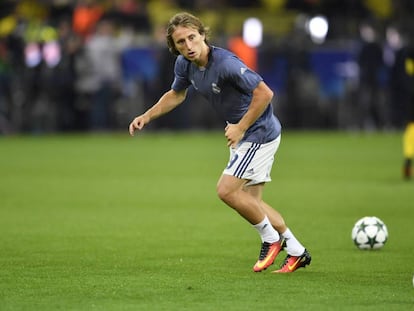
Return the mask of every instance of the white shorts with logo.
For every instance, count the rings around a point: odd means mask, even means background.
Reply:
[[[235,176],[237,178],[249,180],[248,185],[252,185],[271,181],[271,177],[270,175],[275,155],[278,149],[281,138],[280,134],[276,139],[268,143],[263,144],[248,142],[244,142],[235,148],[230,148],[230,159],[226,168],[224,169],[223,174]]]

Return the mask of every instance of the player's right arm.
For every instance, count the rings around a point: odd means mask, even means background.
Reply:
[[[169,112],[183,102],[186,97],[187,90],[177,91],[171,89],[165,93],[158,101],[156,104],[155,104],[144,113],[136,117],[132,121],[129,126],[129,132],[131,136],[135,136],[134,135],[135,130],[140,130],[147,124],[153,120]]]

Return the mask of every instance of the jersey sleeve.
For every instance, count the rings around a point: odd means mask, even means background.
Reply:
[[[260,75],[246,66],[240,59],[235,56],[229,56],[223,63],[223,74],[225,79],[231,81],[235,87],[242,91],[246,93],[252,92],[263,79]]]
[[[185,60],[183,56],[180,55],[176,60],[174,70],[174,80],[172,84],[171,88],[176,91],[181,91],[187,89],[191,83],[188,78],[188,68],[189,62]]]

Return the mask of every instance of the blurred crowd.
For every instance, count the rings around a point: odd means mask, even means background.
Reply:
[[[165,24],[174,13],[185,10],[199,15],[213,30],[212,43],[231,49],[262,75],[276,91],[277,99],[274,105],[285,127],[305,128],[400,129],[405,123],[405,93],[408,87],[404,80],[401,54],[413,35],[414,3],[409,0],[261,0],[256,1],[170,0],[54,0],[21,1],[5,0],[0,3],[0,134],[81,131],[105,131],[125,129],[131,118],[153,104],[155,99],[171,85],[174,57],[168,53],[165,43]],[[190,90],[190,100],[196,103],[181,105],[173,113],[154,122],[153,128],[183,129],[188,128],[213,128],[219,126],[210,108]],[[240,41],[243,17],[259,16],[264,22],[264,40],[260,47],[252,48]],[[313,42],[306,31],[307,16],[323,14],[330,22],[328,35],[325,42]],[[335,64],[335,72],[339,77],[340,83],[334,85],[332,78],[322,79],[330,57],[340,57],[340,62]],[[323,68],[318,71],[318,60]]]

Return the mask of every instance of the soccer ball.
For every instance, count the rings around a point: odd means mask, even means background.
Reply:
[[[372,216],[368,217],[368,216],[360,219],[356,222],[352,230],[352,239],[357,247],[364,250],[379,249],[383,247],[386,242],[388,238],[388,231],[386,226],[384,222],[380,219],[376,217]]]

